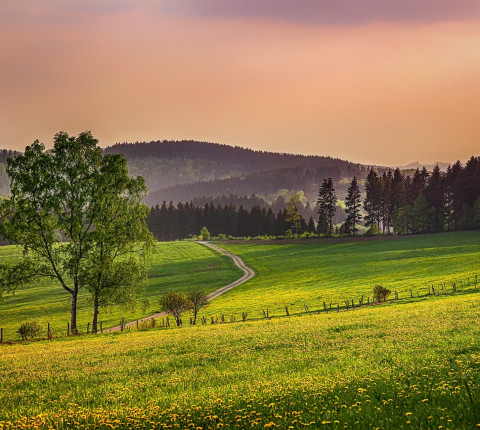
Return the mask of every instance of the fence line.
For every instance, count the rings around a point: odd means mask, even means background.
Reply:
[[[290,307],[285,305],[285,315],[271,315],[268,308],[262,309],[263,317],[261,316],[248,318],[248,321],[256,321],[266,319],[290,317],[291,316],[301,316],[311,314],[322,314],[334,312],[337,313],[368,306],[389,302],[394,302],[410,298],[415,298],[413,289],[409,289],[409,296],[401,299],[397,290],[393,292],[394,298],[382,301],[375,301],[375,297],[361,295],[356,305],[354,299],[348,299],[344,300],[344,305],[323,302],[323,308],[319,308],[315,310],[311,310],[306,302],[303,303],[303,311],[292,313]],[[457,286],[457,281],[453,281],[450,292],[446,283],[430,284],[424,289],[425,293],[421,295],[417,289],[416,298],[452,294],[465,290],[459,290]],[[140,323],[136,319],[136,327],[138,331],[153,328],[167,328],[171,327],[169,315],[159,323],[153,318],[147,321]],[[242,312],[241,319],[237,321],[236,317],[232,314],[227,320],[224,314],[220,315],[220,321],[218,317],[210,316],[210,324],[229,324],[247,321],[248,312]],[[71,330],[69,322],[67,322],[66,336],[75,335],[82,335],[77,327],[76,333]],[[51,340],[54,336],[49,322],[47,324],[47,339]],[[0,327],[0,344],[5,342],[5,329]],[[120,319],[121,333],[125,330],[127,324],[125,318]],[[203,316],[200,319],[201,325],[207,325],[209,317]],[[478,283],[478,274],[472,279],[474,288],[477,289]],[[469,276],[465,284],[460,280],[461,288],[471,285]],[[87,322],[87,327],[86,334],[94,334],[90,327],[91,322]],[[100,321],[100,333],[103,334],[103,321]],[[189,326],[194,325],[191,317]],[[182,319],[179,326],[183,326]],[[128,330],[130,333],[130,326]]]

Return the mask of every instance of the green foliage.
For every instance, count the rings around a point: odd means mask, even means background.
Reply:
[[[385,302],[387,298],[391,293],[391,290],[390,290],[386,288],[381,285],[376,285],[373,289],[373,294],[375,301],[379,303],[381,302]]]
[[[375,236],[380,234],[380,232],[377,224],[375,223],[371,223],[369,228],[368,229],[365,234],[367,236]]]
[[[203,241],[206,241],[210,239],[210,234],[207,228],[204,226],[201,230],[200,235]]]
[[[139,281],[139,272],[145,272],[144,266],[137,265],[126,257],[139,250],[148,251],[153,240],[145,221],[149,210],[140,202],[146,193],[146,189],[143,178],[129,178],[125,157],[119,154],[110,154],[103,156],[97,140],[88,131],[71,138],[65,131],[55,135],[53,150],[46,151],[44,145],[36,141],[25,149],[25,154],[8,160],[7,172],[11,181],[11,196],[3,202],[1,209],[4,221],[0,233],[7,239],[22,246],[25,256],[35,264],[37,276],[54,280],[71,296],[71,331],[77,330],[77,306],[79,290],[87,285],[97,309],[99,301],[110,304],[133,294],[118,294],[118,288],[126,288]],[[100,299],[101,290],[109,290]],[[123,278],[119,279],[117,273],[123,273]],[[61,238],[65,238],[65,243],[59,244]],[[112,292],[113,283],[117,286]]]
[[[285,237],[288,238],[292,238],[293,236],[291,229],[287,229],[285,232]]]
[[[25,340],[32,339],[39,336],[41,334],[42,330],[41,325],[37,322],[39,321],[32,320],[24,323],[18,328],[17,332],[21,337],[22,340]]]
[[[288,216],[286,220],[292,223],[295,229],[295,234],[299,237],[302,217],[300,213],[300,207],[302,204],[302,200],[303,192],[301,193],[296,193],[291,196],[288,202],[286,207]]]

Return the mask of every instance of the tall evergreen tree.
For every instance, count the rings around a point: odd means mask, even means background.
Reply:
[[[317,201],[319,218],[318,225],[319,233],[323,234],[327,237],[331,237],[333,233],[333,220],[335,213],[337,200],[333,183],[332,178],[326,178],[323,182],[319,190]]]
[[[357,231],[356,225],[359,224],[361,217],[362,217],[360,208],[361,204],[361,196],[357,180],[355,176],[354,176],[347,190],[347,195],[345,201],[347,217],[345,221],[345,231],[346,235],[351,236],[355,236]]]
[[[366,196],[364,202],[364,208],[367,214],[365,218],[365,226],[372,226],[373,224],[380,225],[381,217],[381,208],[382,194],[381,183],[380,179],[375,171],[371,169],[368,174],[365,182],[365,186]]]

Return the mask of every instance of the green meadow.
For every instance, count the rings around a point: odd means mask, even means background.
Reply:
[[[257,276],[247,283],[237,287],[224,296],[218,297],[206,311],[206,315],[240,316],[242,312],[247,312],[251,318],[261,317],[267,308],[272,315],[285,315],[285,306],[289,307],[289,312],[303,312],[305,303],[312,310],[323,309],[323,303],[344,306],[347,299],[356,303],[363,296],[366,303],[376,283],[388,288],[393,292],[397,291],[401,299],[410,298],[411,290],[414,296],[428,294],[428,286],[434,285],[437,290],[440,283],[451,292],[453,281],[460,290],[461,286],[473,285],[476,273],[480,276],[480,232],[460,232],[355,242],[351,241],[326,242],[305,240],[297,244],[283,244],[279,242],[247,242],[236,244],[230,242],[219,245],[242,258],[245,263],[256,271]]]
[[[236,323],[164,328],[74,337],[0,345],[0,429],[27,428],[100,428],[182,429],[255,428],[382,428],[469,429],[480,425],[480,288],[472,284],[480,262],[480,232],[466,232],[381,240],[350,242],[303,241],[298,243],[266,242],[226,243],[220,245],[241,257],[258,274],[252,280],[215,299],[204,311],[205,316],[236,316]],[[228,258],[192,242],[158,244],[146,294],[153,304],[161,293],[169,289],[180,291],[195,285],[211,291],[242,275]],[[27,318],[60,322],[68,320],[68,308],[60,288],[47,285],[36,285],[24,289],[1,305],[1,323],[13,329]],[[335,312],[303,312],[305,302],[312,311],[322,308],[323,301],[336,303],[369,295],[377,282],[399,293],[400,300]],[[448,288],[435,296],[426,296],[427,285],[445,283]],[[125,311],[118,310],[103,316],[114,324]],[[15,258],[13,247],[3,248],[4,258]],[[292,313],[304,314],[285,317],[285,304]],[[88,309],[82,307],[83,322],[89,318]],[[240,312],[248,312],[247,322],[241,322]],[[270,319],[263,318],[262,309],[269,309]],[[457,282],[458,292],[451,292],[451,283]]]
[[[139,304],[135,310],[118,308],[102,311],[99,319],[104,322],[103,327],[118,325],[121,319],[132,320],[158,312],[158,297],[168,290],[185,291],[192,287],[198,287],[210,292],[240,277],[242,273],[233,263],[231,259],[219,254],[204,246],[190,242],[172,242],[158,244],[148,274],[149,278],[144,297],[150,303],[146,306]],[[4,303],[0,303],[0,327],[4,328],[4,338],[8,340],[19,338],[15,331],[26,320],[36,320],[46,327],[49,322],[54,335],[66,334],[67,324],[70,320],[70,307],[69,296],[55,280],[44,280],[19,289],[14,296],[6,296]],[[78,319],[80,331],[86,332],[88,323],[92,318],[92,309],[86,292],[81,292]],[[13,261],[21,256],[21,251],[16,246],[0,247],[0,259]]]
[[[469,429],[480,423],[480,295],[473,290],[468,294],[445,295],[418,302],[390,303],[337,313],[308,315],[247,322],[97,335],[1,346],[0,363],[0,428],[102,428],[177,428],[181,429],[260,428],[419,428]]]

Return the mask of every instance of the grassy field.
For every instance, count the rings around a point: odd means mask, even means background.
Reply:
[[[0,346],[0,428],[177,428],[181,429],[254,428],[419,428],[471,429],[480,422],[480,292],[467,293],[434,297],[414,302],[394,303],[329,314],[318,314],[251,322],[109,334]]]
[[[225,244],[225,248],[243,258],[257,273],[257,277],[211,302],[204,315],[235,315],[239,321],[242,310],[248,312],[248,322],[85,336],[0,346],[0,428],[199,428],[301,428],[305,427],[366,428],[473,428],[480,423],[480,289],[471,285],[480,263],[480,233],[467,232],[365,242],[327,242]],[[210,291],[240,276],[231,260],[195,243],[171,243],[158,246],[155,264],[151,267],[148,294],[152,301],[165,289],[184,290],[194,284]],[[1,306],[0,326],[14,327],[29,317],[52,321],[67,321],[69,308],[59,287],[39,285],[24,290]],[[272,315],[285,315],[284,306],[289,305],[291,313],[304,311],[304,302],[314,311],[325,301],[334,303],[370,294],[376,282],[399,292],[400,301],[336,312],[255,320],[267,307]],[[458,282],[458,293],[410,298],[409,289],[425,294],[428,284]],[[118,310],[103,317],[113,325],[123,312]],[[13,248],[2,248],[4,258],[14,258]],[[89,319],[87,308],[82,307],[81,321]]]
[[[118,308],[100,314],[100,320],[104,321],[104,327],[119,324],[120,318],[125,317],[129,321],[158,311],[158,297],[167,290],[185,291],[193,286],[204,289],[209,292],[231,282],[241,276],[242,272],[233,264],[232,260],[213,251],[204,246],[190,242],[157,243],[156,251],[148,274],[149,278],[145,296],[150,302],[149,306],[143,310],[140,305],[135,311]],[[56,334],[65,333],[70,311],[69,296],[55,281],[43,281],[18,290],[14,296],[7,297],[6,301],[0,305],[0,327],[4,328],[4,335],[7,340],[19,337],[15,332],[20,324],[30,319],[38,320],[44,327],[50,321],[52,333]],[[86,293],[80,295],[79,315],[78,320],[81,331],[86,331],[88,322],[92,317],[91,305],[87,303],[88,297]],[[20,257],[20,250],[15,247],[0,247],[0,259],[13,261]]]
[[[451,290],[453,281],[459,287],[473,281],[476,274],[480,275],[480,232],[462,232],[359,242],[340,242],[332,243],[303,241],[299,244],[283,244],[279,242],[228,244],[219,245],[241,257],[245,263],[254,269],[258,275],[247,283],[235,288],[227,294],[216,299],[206,311],[205,315],[235,315],[238,319],[244,310],[252,317],[263,317],[262,309],[269,309],[270,314],[285,315],[285,305],[292,312],[302,312],[306,303],[311,311],[323,307],[323,302],[344,305],[344,300],[353,300],[357,303],[361,296],[371,296],[374,284],[381,284],[393,291],[397,290],[400,298],[410,297],[410,290],[421,295],[428,293],[428,285],[443,283]]]

